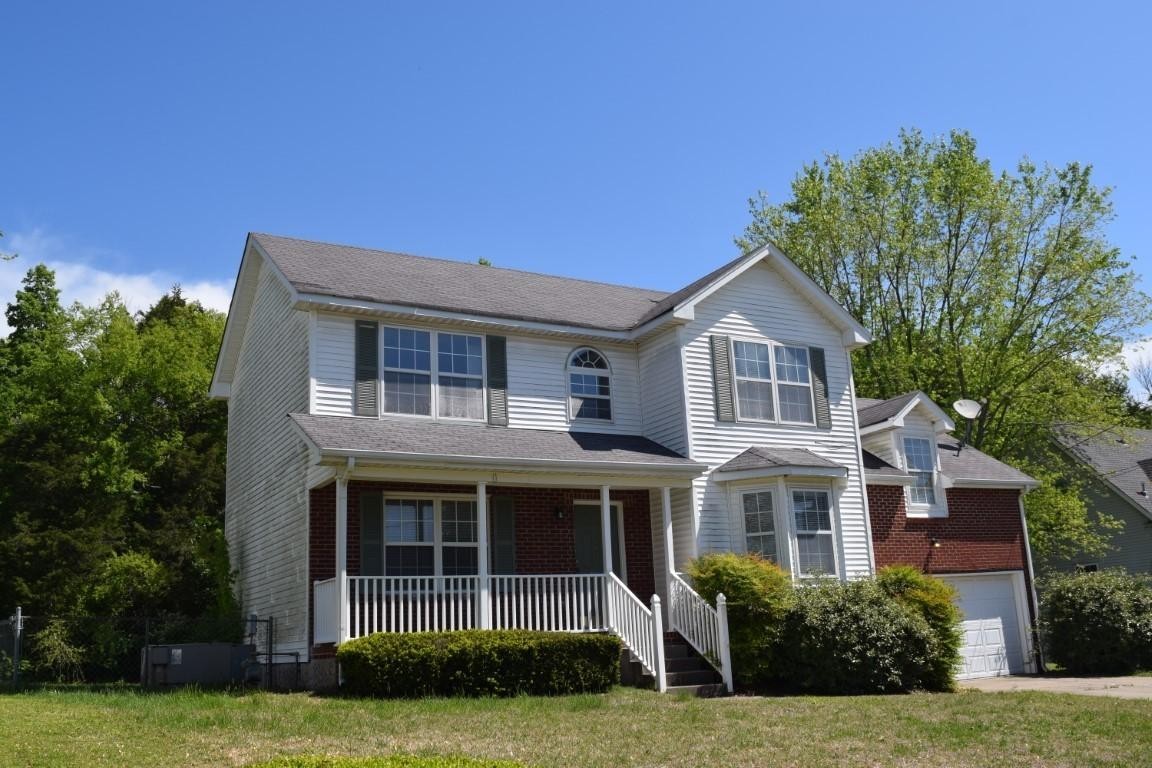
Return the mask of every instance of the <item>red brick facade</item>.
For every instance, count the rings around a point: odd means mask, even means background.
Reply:
[[[516,573],[521,574],[562,574],[576,572],[572,505],[575,500],[599,501],[598,489],[579,489],[490,486],[489,496],[509,496],[513,498],[516,518]],[[622,490],[611,492],[611,500],[622,503],[624,543],[627,575],[624,580],[632,591],[646,603],[655,590],[648,490]],[[335,482],[310,491],[309,583],[335,577]],[[387,483],[352,481],[348,489],[348,569],[350,575],[358,575],[360,567],[360,495],[367,490],[418,494],[475,494],[475,486]],[[563,517],[557,517],[557,510],[563,511]]]
[[[1019,504],[1019,489],[994,489],[954,488],[947,490],[948,517],[935,518],[908,517],[905,513],[905,492],[901,486],[868,485],[867,489],[873,540],[877,568],[895,564],[913,565],[929,573],[957,573],[1024,569],[1026,560]],[[931,546],[933,537],[940,543],[938,547]]]

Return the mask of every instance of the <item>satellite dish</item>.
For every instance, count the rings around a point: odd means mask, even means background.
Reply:
[[[953,405],[954,409],[962,416],[967,419],[975,419],[981,414],[983,406],[978,402],[968,399],[963,399],[956,401]]]

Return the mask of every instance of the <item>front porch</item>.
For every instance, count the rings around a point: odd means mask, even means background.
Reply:
[[[377,632],[413,632],[473,629],[523,629],[570,632],[613,632],[663,690],[665,683],[664,627],[679,631],[701,654],[722,670],[731,690],[724,608],[708,606],[675,572],[675,564],[694,555],[695,539],[691,494],[692,480],[707,468],[640,436],[498,428],[434,423],[411,426],[404,422],[291,415],[315,460],[309,475],[309,546],[307,558],[312,655],[329,656],[340,643]],[[662,608],[659,592],[671,599]]]
[[[727,651],[725,614],[707,605],[675,572],[671,488],[623,489],[415,483],[339,478],[310,492],[310,553],[312,644],[315,655],[327,655],[339,643],[379,632],[416,632],[476,629],[522,629],[565,632],[610,632],[620,637],[632,655],[663,691],[665,630],[680,632],[723,673]],[[394,575],[394,571],[418,569],[432,573]],[[664,607],[657,591],[672,598]],[[412,554],[416,546],[426,546],[428,551]],[[724,677],[730,688],[730,669]]]

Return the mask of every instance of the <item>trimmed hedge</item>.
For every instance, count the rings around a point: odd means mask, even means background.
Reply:
[[[1138,669],[1152,669],[1152,582],[1147,577],[1131,575],[1120,569],[1099,572],[1051,575],[1042,582],[1041,623],[1045,648],[1049,659],[1059,664],[1072,674],[1130,674]]]
[[[687,571],[695,590],[714,606],[718,594],[723,593],[728,601],[729,637],[733,670],[736,682],[742,687],[758,687],[768,684],[772,677],[783,623],[794,602],[794,592],[789,575],[776,565],[754,554],[712,553],[693,560],[688,564]]]
[[[380,757],[352,757],[340,756],[296,755],[253,764],[248,768],[521,768],[522,764],[514,762],[490,760],[476,760],[464,757],[446,756],[421,757],[405,755],[396,755]]]
[[[510,762],[503,760],[475,760],[453,756],[426,758],[418,758],[414,755],[398,754],[389,755],[384,758],[344,758],[344,756],[313,754],[299,754],[250,764],[249,768],[521,768],[524,763]]]
[[[520,694],[551,695],[606,691],[619,681],[621,642],[612,635],[555,633],[520,630],[468,630],[455,632],[397,634],[381,633],[349,641],[338,648],[337,655],[349,692],[356,695],[404,698],[436,696],[511,696]]]
[[[932,632],[933,644],[929,651],[929,663],[926,673],[915,687],[937,691],[949,691],[955,688],[955,673],[961,663],[960,648],[963,640],[960,625],[962,615],[956,603],[957,592],[950,584],[921,572],[913,566],[899,565],[882,568],[877,575],[877,583],[884,592],[924,620]]]

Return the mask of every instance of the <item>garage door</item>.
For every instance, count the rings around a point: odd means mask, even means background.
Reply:
[[[1021,611],[1027,611],[1025,606],[1017,606],[1016,593],[1012,574],[999,574],[983,576],[942,576],[959,592],[958,605],[963,615],[962,626],[962,667],[957,679],[968,679],[1020,673],[1025,672],[1025,657],[1021,646],[1020,623]]]

